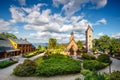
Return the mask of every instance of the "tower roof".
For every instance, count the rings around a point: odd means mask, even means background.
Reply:
[[[86,31],[87,32],[90,28],[93,32],[93,30],[90,26],[89,24]]]

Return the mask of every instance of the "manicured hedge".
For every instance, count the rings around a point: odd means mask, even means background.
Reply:
[[[18,76],[29,76],[35,73],[36,65],[36,63],[35,62],[28,59],[26,59],[23,64],[19,64],[18,67],[17,65],[13,72],[13,74],[17,75]]]
[[[83,67],[86,69],[88,69],[93,71],[102,69],[109,65],[109,63],[106,63],[100,62],[96,60],[85,60],[83,63]]]
[[[37,66],[36,73],[38,76],[51,76],[63,74],[69,74],[76,73],[80,72],[81,66],[80,62],[72,59],[66,56],[59,54],[54,54],[50,55],[46,58]]]
[[[98,56],[97,60],[101,62],[110,63],[111,61],[109,55],[105,54],[102,54]]]
[[[0,68],[4,68],[9,66],[15,63],[18,63],[15,61],[10,60],[8,61],[4,61],[0,62]]]
[[[95,60],[97,58],[93,56],[86,53],[85,52],[82,56],[83,59],[86,60]]]

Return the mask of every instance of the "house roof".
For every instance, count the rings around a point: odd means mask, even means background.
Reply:
[[[16,51],[11,44],[7,38],[4,38],[0,37],[0,52],[1,52],[14,51],[12,50]]]
[[[32,44],[29,42],[25,39],[10,39],[12,40],[18,44]]]

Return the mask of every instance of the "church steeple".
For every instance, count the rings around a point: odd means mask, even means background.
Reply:
[[[74,33],[72,31],[71,34],[70,41],[74,40]]]

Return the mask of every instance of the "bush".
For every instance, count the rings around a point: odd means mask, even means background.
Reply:
[[[89,70],[83,69],[85,70],[81,70],[81,74],[85,75],[84,76],[88,75],[92,75],[93,73]]]
[[[84,80],[109,80],[108,77],[109,76],[105,74],[101,74],[99,73],[95,72],[91,75],[89,75],[85,76]]]
[[[0,62],[0,68],[4,68],[9,66],[17,62],[15,61],[9,60],[11,61],[4,61]]]
[[[110,63],[111,61],[109,55],[105,54],[102,54],[98,56],[97,60],[101,62]]]
[[[85,60],[83,63],[83,67],[86,69],[92,70],[92,71],[96,70],[100,70],[100,69],[104,68],[110,64],[106,63],[100,62],[96,60]]]
[[[112,72],[110,76],[110,80],[120,80],[120,71],[116,71]]]
[[[17,75],[18,76],[29,76],[33,74],[34,74],[36,67],[36,63],[35,62],[28,59],[26,59],[23,64],[20,64],[17,66],[16,67],[14,70],[13,74]]]
[[[52,76],[57,75],[60,74],[58,75],[63,74],[69,74],[76,73],[80,72],[81,66],[80,62],[72,59],[66,56],[59,54],[54,54],[50,55],[41,62],[38,66],[36,70],[36,74],[40,76]]]
[[[82,55],[82,58],[86,60],[95,60],[97,58],[93,56],[86,53]]]
[[[74,80],[83,80],[81,78],[77,78]]]

